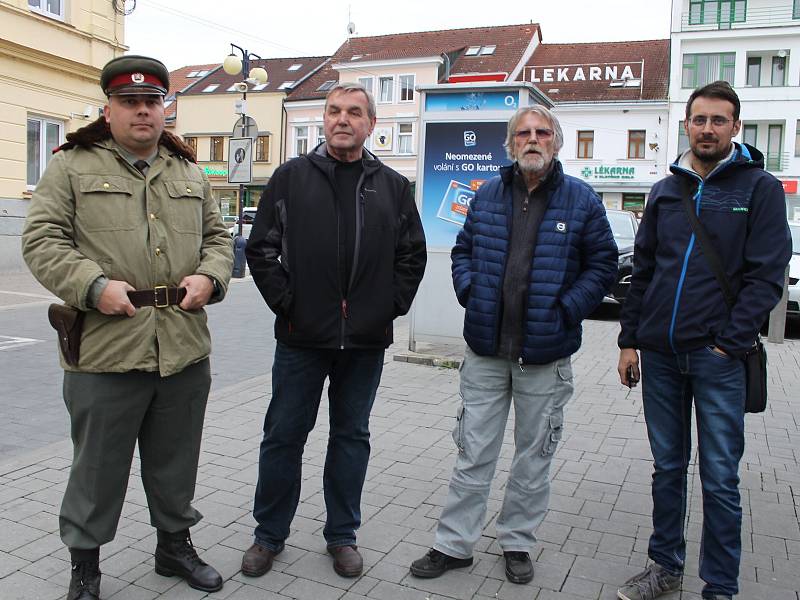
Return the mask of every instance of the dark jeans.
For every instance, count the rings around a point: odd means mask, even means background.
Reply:
[[[255,497],[253,514],[258,524],[255,530],[256,543],[276,552],[282,549],[299,501],[301,485],[302,454],[309,432],[314,428],[326,376],[330,380],[328,389],[330,428],[323,481],[327,517],[323,533],[328,546],[355,545],[355,533],[361,522],[360,502],[370,451],[369,417],[382,372],[384,349],[352,350],[334,350],[291,347],[279,342],[276,347],[272,375],[272,396],[264,422],[264,436],[260,446],[259,477]]]
[[[741,514],[738,467],[744,448],[744,410],[745,374],[743,361],[717,354],[710,348],[704,348],[685,354],[667,354],[642,350],[643,404],[649,439],[655,466],[652,485],[654,530],[649,543],[649,555],[651,559],[674,573],[683,572],[686,542],[684,536],[687,496],[687,472],[691,451],[691,412],[693,398],[697,422],[699,465],[703,502],[703,524],[701,541],[699,575],[706,583],[702,595],[735,595],[738,591],[738,578],[741,549]]]

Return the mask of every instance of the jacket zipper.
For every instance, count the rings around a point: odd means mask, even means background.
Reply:
[[[342,291],[341,312],[340,349],[345,349],[346,321],[350,315],[348,310],[347,297],[355,279],[355,275],[359,260],[361,234],[363,227],[363,222],[365,199],[363,192],[363,184],[365,177],[363,170],[361,176],[357,184],[355,197],[356,207],[355,219],[356,218],[353,262],[350,275],[346,289]],[[337,206],[337,257],[339,252],[340,220],[340,213]]]

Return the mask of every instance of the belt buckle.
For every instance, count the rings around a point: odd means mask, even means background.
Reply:
[[[154,306],[157,308],[164,308],[169,306],[170,304],[169,300],[168,289],[166,285],[154,286]],[[163,294],[163,303],[159,302],[159,294]]]

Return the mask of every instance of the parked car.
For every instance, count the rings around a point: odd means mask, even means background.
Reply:
[[[788,296],[787,311],[787,316],[800,316],[800,221],[790,221],[789,224],[792,240],[792,255],[790,260],[789,271]]]
[[[248,239],[256,213],[258,207],[244,207],[242,211],[242,234],[245,239]],[[229,232],[232,237],[236,236],[238,232],[238,216],[235,220],[233,225],[228,228]]]
[[[609,294],[604,299],[605,303],[622,304],[629,288],[633,264],[634,242],[638,224],[635,214],[630,211],[607,209],[606,213],[618,248],[618,267],[617,280]]]

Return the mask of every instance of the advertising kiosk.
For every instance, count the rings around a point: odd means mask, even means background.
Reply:
[[[463,309],[457,302],[452,285],[450,266],[450,251],[464,222],[469,204],[479,186],[498,173],[500,167],[511,163],[503,146],[509,119],[519,107],[538,104],[551,108],[553,103],[529,82],[480,82],[467,84],[443,84],[420,87],[420,150],[417,168],[416,198],[427,241],[427,268],[411,312],[409,339],[409,351],[418,352],[418,343],[462,343]]]

